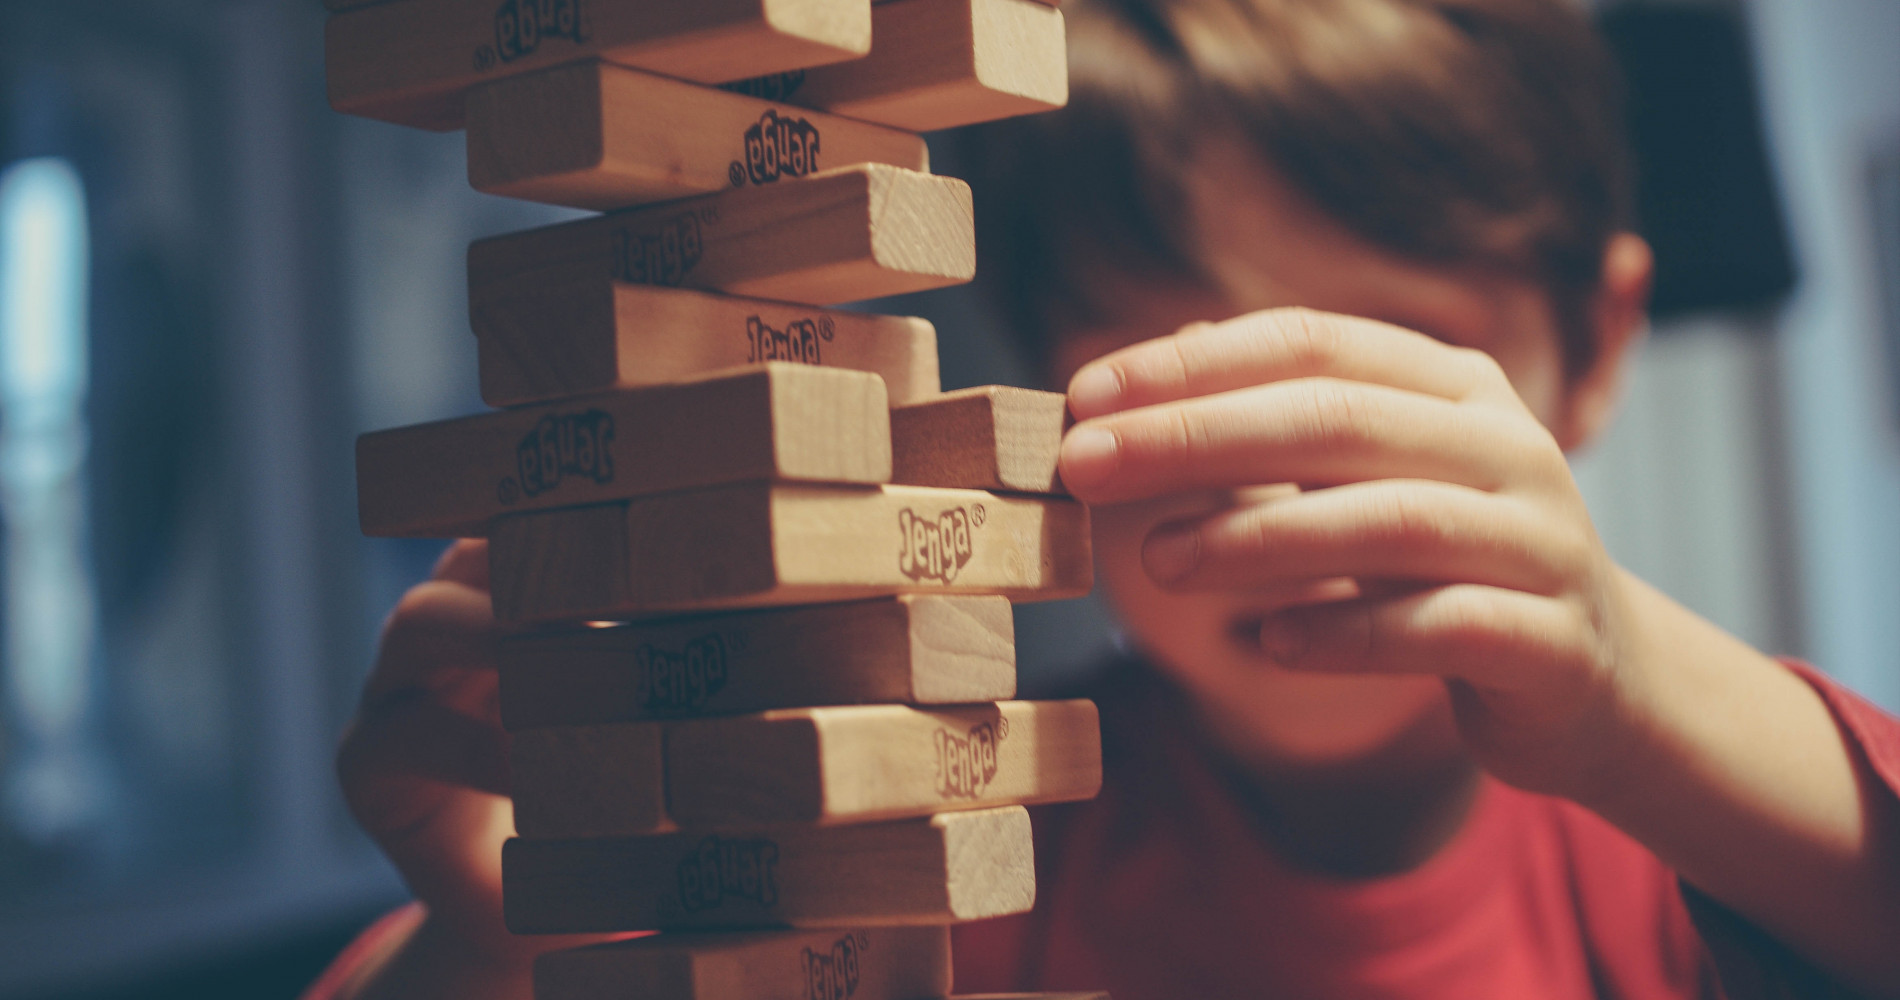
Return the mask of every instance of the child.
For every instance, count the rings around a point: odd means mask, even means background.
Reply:
[[[1070,4],[1072,107],[982,131],[970,149],[987,275],[1079,419],[1062,446],[1064,482],[1094,507],[1099,575],[1131,650],[1089,692],[1103,708],[1106,784],[1100,799],[1038,815],[1039,901],[1035,912],[958,929],[958,990],[1104,988],[1120,1000],[1239,997],[1354,998],[1900,996],[1900,725],[1806,668],[1759,655],[1616,567],[1597,540],[1562,456],[1604,426],[1642,316],[1652,266],[1646,245],[1628,232],[1612,73],[1585,21],[1560,0],[1077,0]],[[425,904],[388,918],[312,992],[323,997],[527,997],[531,955],[577,941],[511,938],[499,921],[499,843],[510,830],[482,546],[461,542],[397,609],[339,767],[353,807]]]

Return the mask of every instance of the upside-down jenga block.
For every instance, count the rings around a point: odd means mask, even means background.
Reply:
[[[876,162],[923,172],[928,169],[928,150],[916,134],[590,60],[499,81],[473,89],[467,99],[468,174],[474,188],[492,194],[588,209],[607,210],[801,177],[829,168]]]
[[[613,213],[474,242],[467,252],[472,313],[491,308],[543,310],[549,323],[565,323],[577,304],[569,296],[614,282],[696,288],[823,306],[968,282],[975,271],[970,189],[961,181],[879,165],[859,165],[769,185]]]
[[[492,406],[508,407],[609,390],[670,382],[729,367],[776,360],[874,372],[885,380],[890,404],[912,403],[938,394],[940,387],[934,326],[920,318],[876,315],[602,279],[563,287],[560,297],[482,296],[472,303],[470,322],[478,341],[482,398]]]
[[[1016,679],[1011,606],[1005,598],[990,596],[910,595],[838,604],[709,616],[612,628],[526,635],[502,641],[499,648],[501,714],[506,727],[566,726],[752,712],[773,708],[871,703],[952,704],[1005,700],[1014,696]]]
[[[972,706],[915,708],[895,704],[776,710],[749,716],[675,723],[666,732],[668,802],[678,821],[696,828],[717,829],[769,823],[847,824],[972,808],[1074,801],[1094,797],[1101,783],[1100,731],[1095,705],[1085,700],[1039,702],[1012,701]]]
[[[677,384],[618,391],[555,403],[363,434],[357,446],[360,519],[365,533],[380,536],[464,537],[481,535],[493,517],[517,512],[597,503],[639,495],[753,480],[865,483],[888,481],[890,473],[888,405],[881,379],[864,372],[776,362]]]
[[[1067,75],[1064,22],[1055,6],[1030,0],[891,0],[873,7],[874,46],[868,56],[847,62],[755,78],[728,86],[746,93],[913,131],[930,131],[1049,110],[1067,103]]]
[[[964,809],[1074,801],[1094,796],[1101,782],[1099,726],[1092,701],[1014,702],[923,709],[891,704],[778,710],[727,718],[528,730],[515,738],[516,824],[522,835],[558,838],[630,836],[683,827],[711,832],[799,822],[827,826],[906,818]]]
[[[934,398],[899,405],[894,402],[892,412],[893,484],[1047,493],[1063,493],[1057,474],[1057,461],[1066,420],[1066,397],[1061,394],[1006,386],[985,386],[945,393]]]
[[[330,104],[338,111],[426,129],[445,130],[461,127],[466,90],[483,82],[592,57],[687,80],[715,83],[861,57],[870,49],[872,27],[868,0],[640,0],[634,3],[581,0],[394,0],[345,10],[330,16],[325,29],[325,71]]]
[[[491,585],[497,618],[515,622],[616,620],[698,610],[842,601],[901,593],[1001,594],[1016,600],[1047,600],[1084,595],[1092,582],[1087,509],[1073,500],[1006,496],[973,491],[891,486],[870,488],[818,487],[760,484],[645,497],[624,503],[510,516],[496,520],[490,536]]]
[[[535,962],[534,989],[537,1000],[619,1000],[637,983],[640,1000],[915,1000],[949,994],[952,978],[948,927],[874,928],[710,934],[669,934],[543,954]]]
[[[1034,901],[1034,871],[1029,816],[1022,806],[942,814],[926,819],[829,828],[785,827],[728,836],[686,833],[620,839],[508,840],[503,853],[504,911],[508,927],[518,933],[574,933],[693,928],[912,926],[951,923],[1026,911]]]

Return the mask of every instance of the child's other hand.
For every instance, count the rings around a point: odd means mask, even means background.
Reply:
[[[1273,591],[1343,586],[1350,599],[1277,611],[1263,625],[1261,645],[1279,664],[1295,670],[1436,675],[1447,678],[1464,737],[1482,764],[1507,781],[1544,792],[1581,793],[1625,702],[1624,579],[1600,546],[1561,449],[1490,356],[1378,322],[1286,308],[1259,313],[1125,348],[1083,366],[1070,385],[1070,405],[1079,422],[1063,442],[1062,480],[1077,497],[1094,504],[1132,503],[1170,494],[1289,482],[1305,488],[1294,496],[1159,526],[1142,543],[1148,575],[1168,590]]]
[[[486,542],[461,540],[447,550],[429,580],[409,590],[384,625],[376,663],[337,758],[342,787],[353,814],[397,868],[428,914],[402,950],[357,996],[527,997],[531,959],[541,951],[581,943],[575,939],[513,936],[504,928],[501,904],[501,844],[515,831],[508,791],[507,741],[499,720],[495,644],[498,634],[490,606]]]

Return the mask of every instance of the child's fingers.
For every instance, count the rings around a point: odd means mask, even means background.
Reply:
[[[432,579],[459,583],[483,591],[490,590],[490,584],[487,543],[485,539],[461,539],[452,543],[438,560],[431,575]]]
[[[1152,579],[1173,590],[1281,588],[1294,581],[1337,577],[1446,583],[1473,583],[1543,594],[1561,593],[1587,553],[1587,539],[1572,539],[1530,503],[1443,483],[1410,480],[1383,480],[1321,490],[1163,525],[1147,536],[1142,559]]]
[[[1332,484],[1388,478],[1430,479],[1494,491],[1547,461],[1561,464],[1561,454],[1547,436],[1532,437],[1533,423],[1497,420],[1491,413],[1413,392],[1327,378],[1305,378],[1117,413],[1080,423],[1067,434],[1060,449],[1062,482],[1079,498],[1091,503],[1116,503],[1181,492],[1278,482]]]
[[[1199,324],[1176,335],[1133,345],[1090,362],[1077,372],[1069,387],[1070,407],[1078,419],[1276,381],[1321,376],[1371,383],[1456,400],[1503,379],[1492,362],[1479,352],[1452,347],[1418,333],[1375,321],[1294,308],[1260,311],[1219,324]]]
[[[365,705],[399,691],[415,688],[433,691],[446,673],[494,669],[497,630],[488,593],[459,583],[433,580],[414,587],[403,596],[385,624],[375,664],[362,695]]]
[[[1578,660],[1594,647],[1590,621],[1572,604],[1556,599],[1474,584],[1455,584],[1394,596],[1290,609],[1276,613],[1263,624],[1260,639],[1263,650],[1278,664],[1290,669],[1350,673],[1424,674],[1464,679],[1485,688],[1509,689],[1544,672],[1526,666]]]

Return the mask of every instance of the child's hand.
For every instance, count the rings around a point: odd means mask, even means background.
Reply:
[[[1298,483],[1305,492],[1153,529],[1141,552],[1148,576],[1172,590],[1331,594],[1331,603],[1279,609],[1262,625],[1261,646],[1286,668],[1316,671],[1436,675],[1446,680],[1464,739],[1481,764],[1507,782],[1580,801],[1642,842],[1678,874],[1852,985],[1900,998],[1900,873],[1893,792],[1849,747],[1827,706],[1808,683],[1615,566],[1598,541],[1558,444],[1489,356],[1374,321],[1277,309],[1135,345],[1089,363],[1072,380],[1069,403],[1079,421],[1062,444],[1061,477],[1076,497],[1102,505],[1266,483]]]
[[[1351,599],[1278,611],[1263,626],[1262,648],[1287,668],[1320,671],[1435,674],[1448,679],[1465,739],[1482,764],[1513,784],[1561,794],[1579,794],[1626,697],[1622,578],[1599,543],[1559,446],[1488,355],[1380,323],[1301,310],[1273,310],[1125,348],[1082,367],[1070,386],[1076,424],[1063,444],[1061,473],[1072,493],[1095,505],[1139,501],[1163,495],[1290,481],[1306,489],[1294,496],[1158,527],[1141,552],[1149,576],[1167,589],[1283,592],[1347,579]]]
[[[394,864],[428,914],[408,943],[357,996],[528,997],[531,960],[540,951],[582,943],[577,938],[515,937],[502,924],[500,846],[514,831],[508,788],[506,736],[499,722],[495,652],[497,633],[489,601],[486,543],[466,540],[450,547],[428,581],[408,591],[385,624],[376,663],[337,759],[342,787],[354,815]]]

